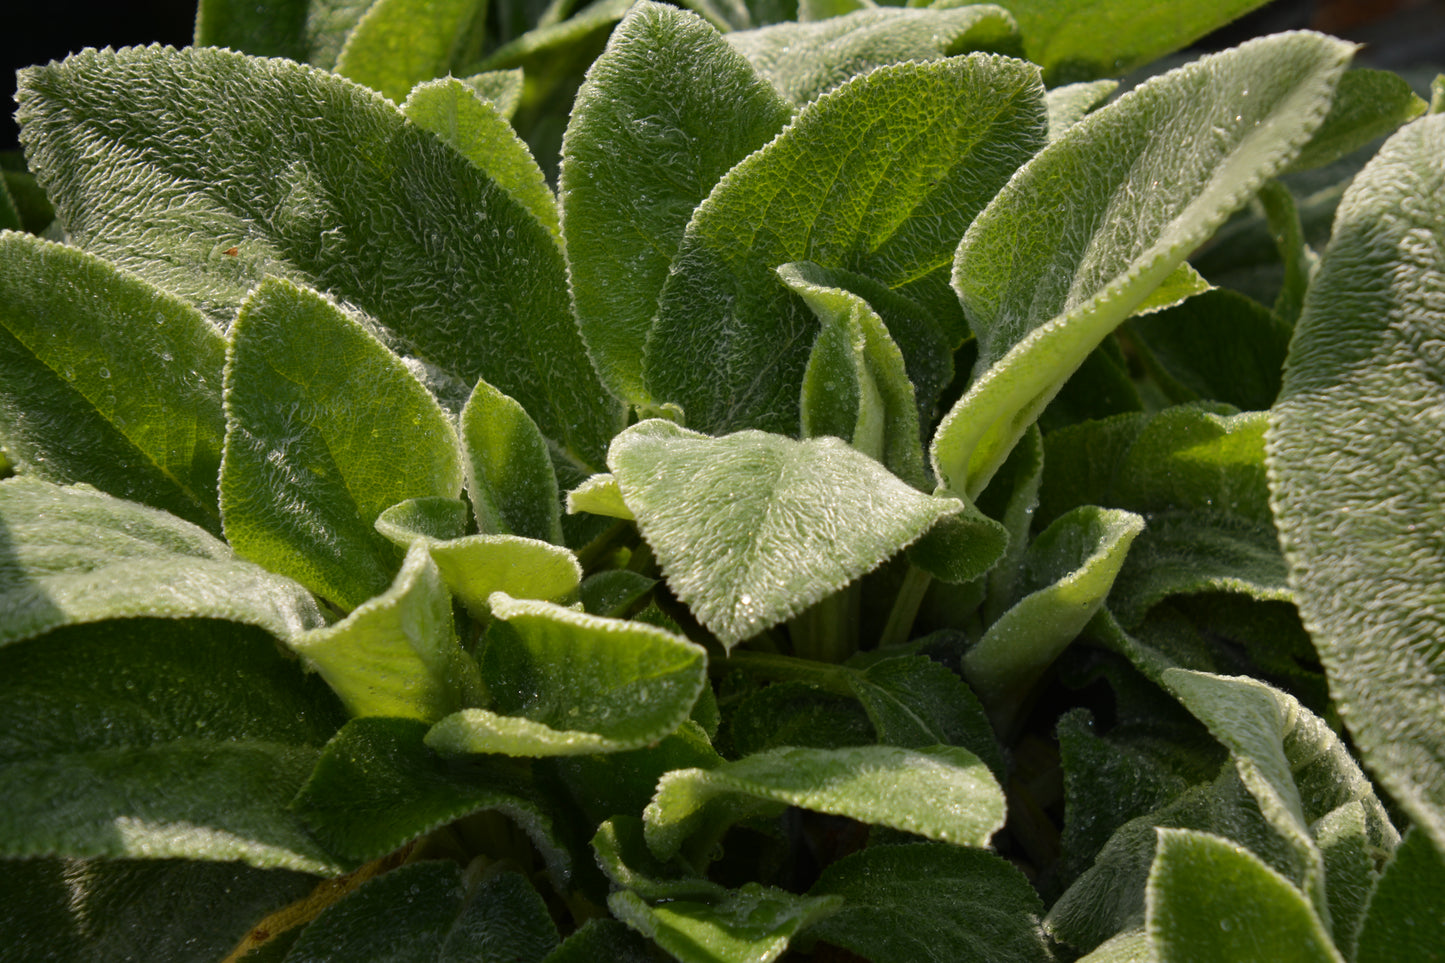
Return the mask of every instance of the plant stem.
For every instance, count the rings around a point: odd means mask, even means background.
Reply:
[[[832,664],[842,663],[857,650],[858,640],[859,597],[858,585],[855,583],[815,604],[789,621],[788,625],[793,644],[793,653],[802,658]]]
[[[920,606],[932,580],[931,574],[911,564],[893,604],[879,641],[880,648],[903,643],[907,641]]]

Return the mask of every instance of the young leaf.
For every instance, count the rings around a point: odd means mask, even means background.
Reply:
[[[407,499],[429,496],[455,497],[462,485],[462,466],[455,433],[439,405],[398,359],[339,308],[320,295],[278,278],[269,278],[247,300],[232,327],[225,382],[227,432],[220,487],[226,535],[239,554],[294,578],[347,610],[386,589],[398,567],[399,553],[372,525],[385,508]]]
[[[633,749],[657,741],[676,729],[687,717],[705,682],[705,656],[702,648],[672,633],[640,623],[600,618],[542,602],[515,600],[499,592],[489,600],[493,619],[480,660],[484,681],[491,695],[491,709],[467,709],[440,721],[427,735],[426,744],[444,754],[491,753],[525,756],[585,754]]]
[[[732,822],[753,814],[776,815],[790,805],[897,829],[958,845],[984,846],[1003,823],[1004,803],[1001,789],[978,757],[961,748],[936,746],[922,751],[885,746],[861,746],[835,750],[784,748],[756,754],[709,769],[679,769],[664,775],[644,815],[647,844],[661,858],[671,858],[689,841],[689,854],[707,854]]]
[[[60,487],[22,476],[0,482],[0,610],[0,646],[66,626],[139,616],[216,619],[255,625],[284,640],[325,623],[314,598],[299,585],[236,557],[229,547],[206,532],[168,514],[83,488]]]
[[[1300,33],[1255,40],[1158,77],[1084,119],[1019,173],[970,227],[957,252],[952,277],[980,346],[975,381],[940,425],[931,451],[937,473],[949,489],[977,496],[1030,423],[1101,340],[1140,305],[1204,238],[1292,158],[1321,122],[1353,47],[1319,35]]]
[[[682,963],[770,963],[786,950],[792,937],[804,927],[835,909],[840,901],[835,898],[808,898],[752,882],[709,901],[670,899],[652,905],[630,890],[614,892],[608,897],[608,906],[618,918],[654,941]]]
[[[561,237],[556,199],[528,148],[517,136],[499,107],[481,97],[468,83],[449,77],[418,84],[407,95],[401,111],[412,122],[432,132],[467,157],[473,165],[521,204],[555,237]]]
[[[1289,963],[1344,963],[1306,897],[1287,880],[1257,858],[1228,840],[1189,830],[1161,829],[1157,856],[1149,880],[1148,929],[1159,963],[1217,963],[1222,960],[1266,959]]]
[[[374,94],[335,76],[281,60],[261,60],[207,47],[178,51],[155,48],[88,52],[25,74],[22,115],[31,162],[74,242],[193,302],[221,329],[229,325],[241,303],[266,275],[285,276],[364,310],[409,353],[470,386],[481,377],[522,404],[548,437],[582,465],[598,466],[607,441],[621,426],[621,411],[600,386],[570,315],[563,262],[554,240],[531,214],[466,160]]]
[[[561,884],[571,876],[571,855],[557,838],[549,812],[541,805],[522,770],[507,760],[492,758],[468,760],[464,765],[442,758],[423,744],[428,725],[417,720],[372,717],[352,720],[327,745],[291,806],[321,843],[352,867],[382,857],[413,839],[484,809],[500,812],[522,828],[545,859],[554,880]]]
[[[567,506],[569,514],[583,512],[630,521],[636,520],[632,511],[627,507],[616,479],[611,473],[600,473],[591,476],[581,485],[569,492],[567,496]]]
[[[193,307],[94,256],[24,234],[0,233],[0,401],[0,439],[29,472],[56,482],[86,481],[119,497],[143,501],[219,532],[217,480],[224,429],[220,398],[225,341]]]
[[[344,719],[339,705],[318,679],[307,679],[263,630],[216,620],[131,619],[60,628],[41,637],[0,648],[0,794],[7,802],[0,816],[0,855],[27,857],[49,855],[239,860],[260,868],[280,867],[321,874],[339,873],[339,865],[313,840],[287,805],[312,768],[322,745]]]
[[[1049,90],[1045,98],[1048,111],[1048,139],[1050,143],[1059,139],[1063,133],[1104,102],[1118,88],[1118,81],[1101,80],[1092,82],[1069,84]]]
[[[460,709],[481,703],[483,691],[477,666],[460,647],[453,622],[451,599],[424,542],[413,545],[390,589],[362,604],[336,625],[297,635],[287,642],[336,692],[352,716],[381,716],[404,717],[433,722]]]
[[[481,46],[483,20],[487,7],[485,0],[378,0],[369,6],[347,38],[335,65],[336,72],[385,95],[400,104],[415,85],[449,74],[451,69],[474,60]]]
[[[727,648],[797,613],[873,569],[926,532],[936,521],[963,508],[959,501],[923,495],[886,471],[882,466],[832,437],[800,441],[751,430],[713,439],[657,418],[633,426],[615,439],[608,459],[628,506],[661,565],[669,586]]]
[[[1358,888],[1367,893],[1373,880],[1373,864],[1393,851],[1399,839],[1371,785],[1338,738],[1320,719],[1307,712],[1291,697],[1257,681],[1172,669],[1164,671],[1163,683],[1230,750],[1241,779],[1275,830],[1295,848],[1304,873],[1303,890],[1313,902],[1321,919],[1329,922],[1333,913],[1325,892],[1325,861],[1313,833],[1338,809],[1353,805],[1362,806],[1363,823],[1358,837],[1372,858]],[[1349,841],[1334,838],[1336,845]]]
[[[1441,911],[1439,894],[1445,891],[1445,858],[1427,833],[1413,829],[1405,835],[1374,891],[1359,937],[1356,963],[1396,963],[1403,960],[1417,960],[1423,963],[1439,963],[1445,945],[1445,915]]]
[[[1436,347],[1443,331],[1434,293],[1445,283],[1445,205],[1440,190],[1440,158],[1445,152],[1445,118],[1431,114],[1401,129],[1356,178],[1339,209],[1335,231],[1299,322],[1281,400],[1270,416],[1268,439],[1270,486],[1281,539],[1300,609],[1330,680],[1330,689],[1367,766],[1438,847],[1445,847],[1445,664],[1438,590],[1445,572],[1435,541],[1445,522],[1439,495],[1445,481],[1436,452],[1444,435],[1437,401],[1445,364]]]
[[[1126,511],[1081,508],[1059,518],[1031,544],[1024,559],[1024,589],[1034,589],[1000,617],[963,659],[964,675],[1001,723],[1020,697],[1081,631],[1105,600],[1133,540],[1145,526],[1142,518]]]
[[[460,417],[461,437],[467,465],[467,490],[483,534],[509,534],[561,545],[560,494],[546,439],[519,403],[482,381],[478,381]]]
[[[775,267],[800,260],[870,276],[934,311],[952,344],[965,336],[955,301],[944,288],[951,243],[1016,169],[1044,142],[1045,124],[1041,87],[1032,66],[997,56],[974,56],[877,68],[809,104],[780,136],[733,168],[692,216],[667,282],[646,345],[645,376],[654,398],[679,404],[692,428],[712,432],[751,427],[780,432],[795,431],[797,390],[816,324],[807,308],[776,281]]]
[[[1414,93],[1403,77],[1389,71],[1358,69],[1343,74],[1329,113],[1319,129],[1290,166],[1292,172],[1324,166],[1379,138],[1392,133],[1401,125],[1425,113],[1428,105]]]
[[[882,6],[808,23],[785,23],[727,34],[726,38],[788,102],[801,106],[841,84],[876,67],[905,62],[925,62],[974,51],[1018,52],[1018,39],[1013,18],[1001,7],[980,4],[942,10],[900,9]]]
[[[1125,74],[1183,47],[1263,4],[1264,0],[1226,0],[1222,3],[1181,8],[1162,7],[1147,0],[1011,0],[1006,6],[1017,20],[1027,58],[1043,67],[1049,85]]]
[[[402,963],[450,963],[457,960],[500,959],[522,963],[538,963],[559,943],[556,929],[543,900],[521,874],[507,871],[486,878],[469,891],[461,868],[449,861],[430,860],[408,864],[371,879],[321,913],[301,935],[285,958],[288,963],[339,963],[359,959],[384,959]]]
[[[589,825],[598,825],[618,814],[627,814],[636,824],[639,854],[647,854],[641,843],[641,814],[653,795],[659,778],[668,771],[681,768],[713,768],[724,761],[712,747],[700,726],[688,721],[655,744],[628,751],[603,754],[559,756],[548,761],[549,770],[556,775],[585,815]],[[612,870],[604,865],[602,869],[612,875]],[[597,848],[599,842],[594,838],[592,847]]]
[[[808,927],[807,936],[840,946],[877,963],[915,963],[919,960],[949,959],[963,963],[1046,963],[1053,960],[1038,920],[1044,907],[1029,881],[1011,864],[991,852],[936,844],[870,847],[831,864],[809,891],[810,896],[835,895],[845,900],[837,912]]]
[[[877,730],[859,700],[799,681],[783,681],[773,683],[743,698],[728,715],[728,734],[732,754],[740,757],[789,746],[828,749],[875,744],[878,740]],[[924,745],[933,745],[943,740],[930,740]]]
[[[828,273],[807,262],[780,266],[776,272],[785,285],[807,303],[822,324],[804,373],[800,405],[803,437],[831,435],[849,442],[855,448],[887,466],[896,475],[923,491],[932,487],[923,462],[917,404],[902,355],[877,313],[861,298],[834,285]]]
[[[650,400],[643,385],[642,350],[668,269],[692,212],[729,168],[769,141],[791,118],[791,110],[717,34],[693,14],[643,0],[620,23],[580,89],[564,139],[559,180],[571,291],[580,329],[605,383],[629,403],[644,404]]]

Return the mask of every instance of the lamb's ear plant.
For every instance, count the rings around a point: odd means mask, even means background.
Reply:
[[[0,619],[0,955],[7,960],[771,961],[1394,961],[1434,959],[1445,942],[1445,275],[1445,122],[1394,75],[1351,68],[1352,45],[1314,33],[1271,35],[1155,75],[1119,96],[1114,81],[1257,4],[1115,2],[881,7],[852,0],[540,3],[431,0],[201,0],[195,47],[90,51],[22,72],[18,100],[27,171],[7,171],[0,197]]]

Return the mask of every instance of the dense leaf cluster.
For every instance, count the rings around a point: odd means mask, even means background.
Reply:
[[[89,51],[22,73],[18,102],[26,162],[0,183],[0,732],[0,956],[14,960],[517,961],[1070,961],[1423,961],[1445,947],[1445,467],[1445,123],[1396,76],[1349,68],[1352,45],[1311,32],[1271,36],[1156,74],[1116,98],[1116,81],[1256,4],[1033,2],[878,6],[866,0],[601,0],[578,11],[566,0],[201,0],[195,47]]]

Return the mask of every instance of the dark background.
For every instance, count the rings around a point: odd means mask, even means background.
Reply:
[[[22,67],[61,58],[85,47],[142,45],[154,42],[183,46],[192,40],[196,0],[33,0],[22,5],[25,12],[6,16],[0,30],[0,62],[4,87],[3,122],[0,126],[0,150],[13,149],[19,144],[13,117],[14,71]],[[1199,49],[1221,49],[1253,36],[1283,30],[1309,27],[1369,45],[1356,62],[1394,69],[1421,64],[1445,65],[1445,0],[1277,0],[1198,44]]]

